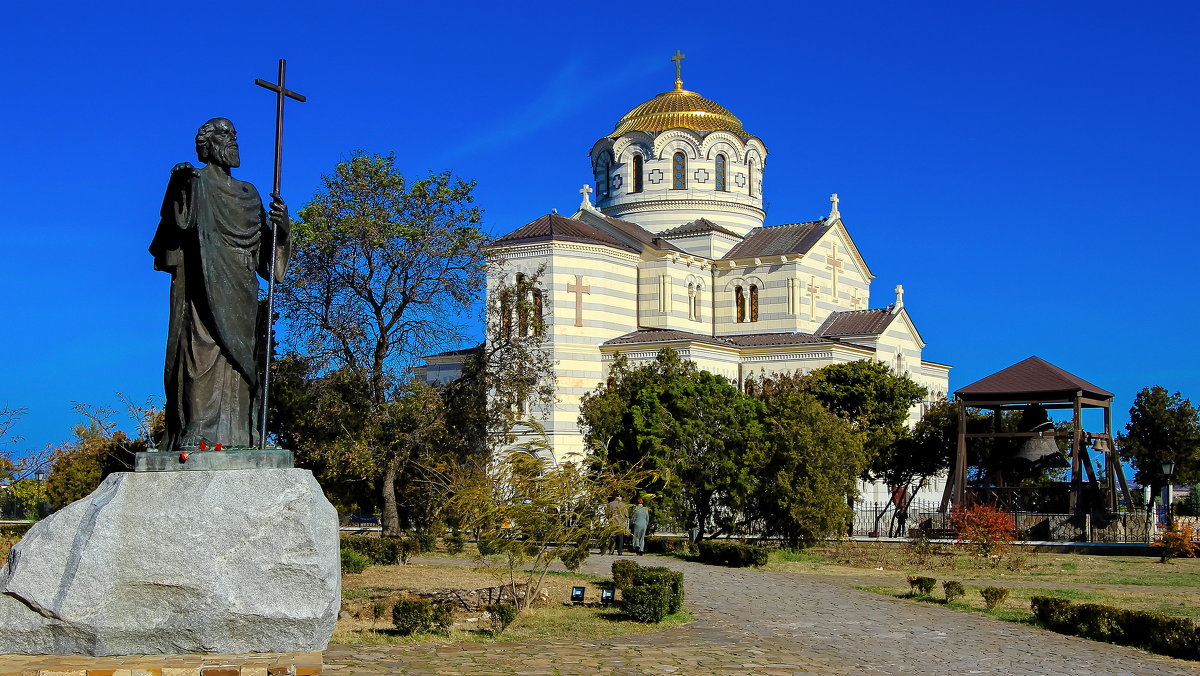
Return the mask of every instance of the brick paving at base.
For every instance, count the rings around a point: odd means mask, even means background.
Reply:
[[[260,653],[244,655],[142,655],[104,657],[0,655],[0,676],[319,676],[322,672],[322,652],[306,653]]]
[[[521,643],[371,646],[333,645],[325,653],[324,673],[331,676],[377,676],[396,674],[489,674],[615,676],[650,674],[709,675],[740,674],[850,676],[884,674],[938,676],[945,674],[1020,674],[1042,676],[1200,675],[1200,663],[1172,659],[1121,646],[1098,643],[973,614],[866,593],[793,574],[705,566],[664,557],[638,559],[644,565],[663,565],[685,572],[686,604],[697,620],[689,625],[648,634],[579,644],[562,641],[541,641]],[[607,576],[614,556],[590,556],[583,571]],[[421,563],[465,566],[470,562],[451,559],[421,559]]]

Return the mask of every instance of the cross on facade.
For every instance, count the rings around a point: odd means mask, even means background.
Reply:
[[[858,309],[860,305],[861,301],[858,294],[858,289],[854,287],[852,295],[850,302],[853,309]]]
[[[575,278],[576,280],[574,284],[567,283],[567,292],[576,294],[575,311],[575,326],[583,326],[582,311],[582,294],[590,294],[590,286],[583,284],[583,276],[576,273]]]
[[[820,290],[815,281],[815,277],[810,277],[810,282],[806,289],[810,298],[810,317],[815,320],[817,308],[817,296]]]
[[[843,261],[837,258],[837,244],[833,243],[831,253],[826,258],[828,267],[831,272],[832,284],[832,292],[835,303],[838,299],[837,280],[838,270],[843,267]]]
[[[582,209],[587,208],[592,206],[590,199],[590,194],[592,190],[588,184],[584,184],[579,191],[582,196],[582,199],[580,207]]]
[[[676,73],[675,84],[675,89],[680,90],[683,88],[683,83],[681,77],[681,62],[685,57],[680,50],[677,50],[676,55],[670,58],[675,62]]]

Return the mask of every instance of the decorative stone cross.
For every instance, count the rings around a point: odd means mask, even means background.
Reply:
[[[810,298],[810,317],[815,319],[817,307],[817,296],[820,290],[815,281],[815,277],[810,277],[810,282],[806,289]]]
[[[843,267],[843,261],[837,258],[837,244],[833,243],[831,253],[827,255],[826,260],[828,267],[831,272],[832,284],[832,292],[835,303],[838,297],[837,282],[838,270]]]
[[[896,294],[895,309],[900,309],[904,307],[903,298],[904,291],[903,286],[898,284],[894,290]]]
[[[852,309],[858,309],[860,305],[861,301],[858,294],[858,289],[854,287],[850,301]]]
[[[835,193],[830,196],[830,201],[832,204],[831,211],[827,219],[827,220],[831,222],[840,218],[840,214],[838,206],[840,201],[837,194]]]
[[[676,73],[675,84],[675,90],[682,90],[683,84],[681,77],[681,61],[686,57],[677,49],[676,55],[670,58],[675,62]]]
[[[590,194],[592,191],[589,184],[584,184],[579,191],[582,196],[580,207],[582,209],[587,209],[592,207],[592,204],[590,200]]]
[[[575,277],[576,281],[575,284],[568,283],[567,289],[569,293],[576,293],[575,312],[575,326],[583,327],[582,310],[582,294],[590,294],[590,285],[583,285],[583,276],[576,273]],[[585,194],[585,200],[587,199]]]

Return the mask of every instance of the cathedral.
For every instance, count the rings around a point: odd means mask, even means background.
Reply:
[[[589,151],[595,188],[584,184],[580,206],[573,215],[545,214],[493,242],[492,249],[505,259],[504,279],[489,279],[488,289],[542,269],[535,303],[554,363],[557,404],[544,420],[556,460],[585,450],[577,421],[581,396],[603,382],[612,359],[621,352],[633,363],[653,359],[661,348],[670,347],[702,368],[741,384],[748,378],[783,372],[807,372],[831,364],[863,359],[878,359],[929,390],[929,401],[913,408],[910,420],[915,423],[928,403],[947,395],[949,366],[922,358],[925,344],[906,308],[901,285],[886,297],[886,305],[871,307],[871,271],[841,218],[837,194],[830,197],[830,214],[822,220],[765,225],[763,185],[767,169],[767,146],[725,107],[683,87],[677,53],[675,87],[630,110]],[[429,382],[443,382],[458,375],[461,352],[429,356],[420,372]],[[887,501],[885,488],[863,485],[865,501]]]

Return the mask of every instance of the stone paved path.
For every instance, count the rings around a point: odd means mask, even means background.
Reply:
[[[685,571],[686,603],[697,620],[690,625],[659,632],[587,644],[547,641],[512,644],[461,643],[442,646],[331,646],[324,654],[324,674],[550,674],[594,676],[644,674],[706,675],[711,674],[815,674],[835,676],[869,674],[1015,674],[1045,676],[1124,675],[1200,675],[1200,664],[1163,657],[1128,648],[1069,637],[985,617],[861,592],[794,574],[706,566],[664,557],[640,560]],[[584,571],[607,575],[613,557],[590,556]],[[467,565],[463,560],[424,559],[421,563]]]

